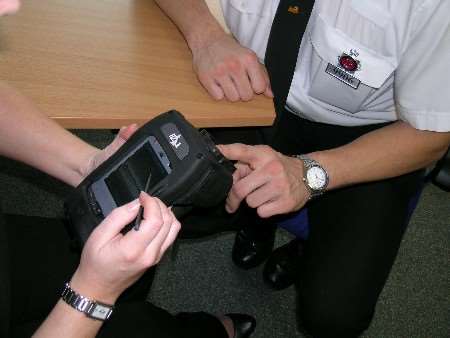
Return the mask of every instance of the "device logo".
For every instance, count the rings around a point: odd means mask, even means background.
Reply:
[[[172,146],[172,148],[179,159],[181,160],[189,154],[189,145],[183,135],[174,123],[170,122],[161,126],[161,130],[168,143]]]
[[[181,147],[181,142],[179,142],[180,138],[181,138],[181,134],[177,134],[173,133],[169,135],[170,144],[175,148],[178,149],[180,145]]]

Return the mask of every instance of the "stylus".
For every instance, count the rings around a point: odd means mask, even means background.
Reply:
[[[143,209],[142,204],[139,209],[139,211],[135,221],[134,228],[135,231],[138,231],[142,220],[144,208]],[[150,172],[145,185],[144,192],[148,192],[152,175],[151,170]]]

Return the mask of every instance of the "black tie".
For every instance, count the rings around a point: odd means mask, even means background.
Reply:
[[[273,93],[274,93],[274,103],[277,115],[284,109],[294,73],[298,56],[301,41],[314,5],[314,0],[280,0],[274,19],[268,41],[265,57],[265,65],[268,72]]]

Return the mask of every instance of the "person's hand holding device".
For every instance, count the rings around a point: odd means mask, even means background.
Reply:
[[[89,237],[83,249],[80,263],[70,283],[73,289],[88,297],[112,304],[116,301],[117,297],[129,286],[135,282],[148,268],[158,263],[165,252],[174,241],[180,229],[180,224],[171,211],[158,199],[150,196],[142,192],[139,198],[113,210],[93,232]],[[139,231],[130,231],[124,234],[121,232],[124,227],[135,219],[141,206],[144,211]]]

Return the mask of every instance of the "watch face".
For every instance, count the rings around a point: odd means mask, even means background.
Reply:
[[[109,317],[111,310],[110,308],[99,304],[96,304],[91,314],[92,317],[102,320],[106,320]]]
[[[327,182],[327,176],[325,171],[321,168],[317,166],[312,166],[307,172],[306,176],[308,184],[312,190],[320,190],[324,188]]]

